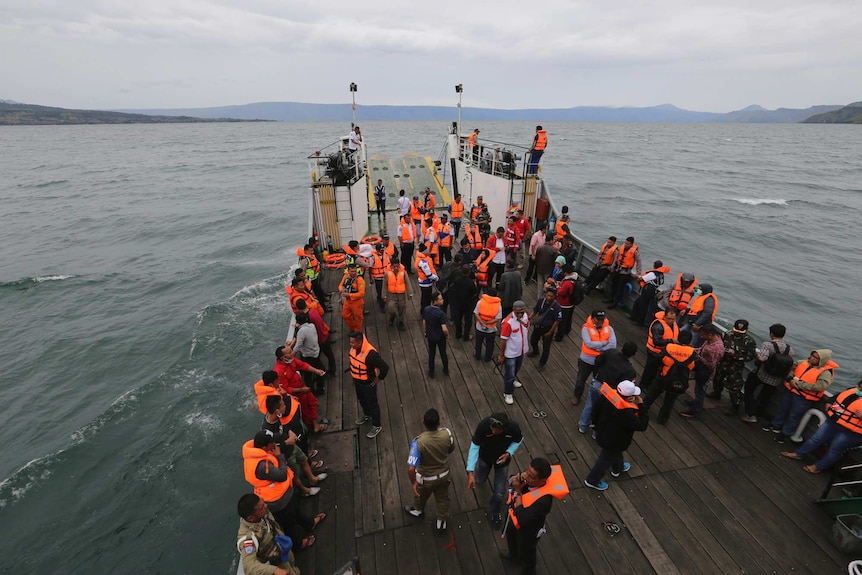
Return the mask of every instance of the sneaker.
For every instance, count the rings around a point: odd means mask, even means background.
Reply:
[[[774,426],[770,425],[767,425],[762,428],[765,431],[769,431],[775,434],[780,434],[781,432],[781,428],[779,427]]]
[[[360,426],[367,422],[371,419],[369,416],[361,416],[356,419],[355,424],[358,426]]]
[[[779,434],[775,437],[775,441],[779,444],[784,444],[789,438],[783,434]]]
[[[318,495],[320,493],[321,489],[320,487],[310,487],[308,492],[306,493],[301,494],[302,497],[309,497]]]
[[[315,476],[316,483],[318,483],[328,478],[328,474],[324,472],[320,473]]]
[[[404,511],[414,517],[420,517],[423,515],[423,511],[415,508],[411,505],[408,505],[404,507]]]
[[[513,384],[514,387],[517,388],[522,388],[523,386],[523,384],[519,381],[515,380]]]
[[[504,401],[507,405],[513,405],[514,403],[513,395],[504,393],[503,395]]]
[[[374,426],[366,435],[366,437],[370,439],[375,438],[382,430],[382,426]]]
[[[758,421],[756,416],[750,415],[742,415],[740,419],[745,422],[748,423],[757,423]]]
[[[579,426],[578,429],[581,434],[585,434],[587,432],[588,428],[589,427],[583,426]]]
[[[611,476],[615,478],[619,477],[621,473],[623,473],[628,472],[631,468],[631,466],[629,462],[625,462],[624,461],[622,470],[620,473],[616,473],[612,471],[611,472]]]
[[[445,532],[447,529],[447,521],[438,519],[436,522],[436,527],[438,532],[441,533]]]
[[[495,514],[491,514],[490,520],[491,524],[495,527],[499,527],[502,523],[502,517],[500,513],[493,513]]]
[[[684,411],[679,414],[682,418],[692,419],[696,417],[695,413],[691,411]]]
[[[600,481],[598,484],[594,485],[590,483],[586,480],[584,480],[584,484],[588,487],[596,490],[603,491],[608,489],[608,483],[604,481]]]

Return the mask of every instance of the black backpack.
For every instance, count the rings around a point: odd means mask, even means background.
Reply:
[[[682,361],[677,360],[668,354],[674,362],[666,374],[662,377],[665,391],[669,393],[674,393],[681,394],[686,392],[689,386],[689,382],[691,371],[687,366],[695,357],[694,353],[686,359]]]
[[[769,375],[781,378],[785,378],[790,372],[794,364],[793,358],[789,355],[790,349],[789,345],[785,345],[783,353],[776,342],[772,341],[771,343],[774,347],[774,351],[767,359],[763,365],[764,372]]]
[[[572,281],[574,285],[570,300],[573,305],[577,305],[581,303],[584,299],[586,295],[585,283],[579,279],[577,280],[573,280],[569,279],[568,281]]]

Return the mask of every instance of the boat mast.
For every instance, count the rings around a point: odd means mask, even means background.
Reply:
[[[351,125],[351,129],[355,127],[356,117],[356,106],[355,95],[358,90],[357,83],[351,82],[349,86],[352,97],[352,109],[353,121]]]
[[[458,125],[457,127],[459,138],[461,133],[461,120],[462,100],[462,96],[463,88],[462,84],[457,84],[455,87],[456,93],[458,94],[459,100],[457,107],[458,107]]]

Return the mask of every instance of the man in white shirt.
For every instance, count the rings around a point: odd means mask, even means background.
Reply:
[[[515,378],[523,363],[523,357],[529,349],[528,339],[529,319],[527,315],[525,302],[518,300],[513,303],[513,312],[503,320],[500,333],[501,341],[500,355],[498,362],[504,365],[504,390],[503,397],[506,404],[511,406],[514,402],[513,395],[514,389],[522,387],[521,383]]]
[[[411,200],[405,195],[405,190],[401,189],[399,193],[399,198],[397,204],[398,213],[401,218],[408,215],[410,210]]]
[[[359,126],[355,126],[353,130],[349,136],[348,148],[352,154],[362,147],[362,138]]]

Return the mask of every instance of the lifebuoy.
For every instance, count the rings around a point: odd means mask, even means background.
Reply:
[[[364,237],[361,241],[362,244],[367,244],[376,245],[382,242],[382,237],[375,235],[371,235]]]
[[[335,253],[327,256],[323,258],[324,264],[325,269],[340,269],[345,266],[347,257],[346,254],[340,253]]]

